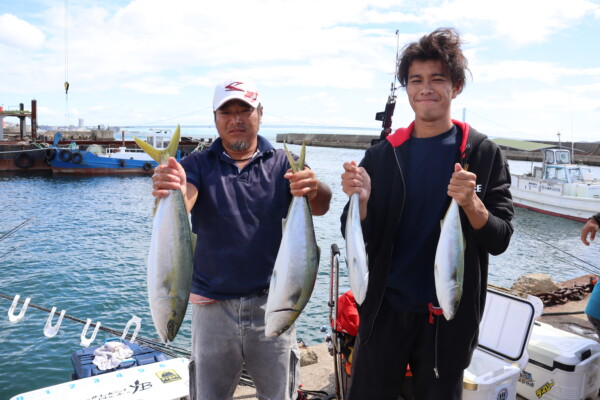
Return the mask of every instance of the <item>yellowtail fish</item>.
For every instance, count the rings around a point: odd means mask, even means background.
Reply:
[[[441,224],[441,230],[435,257],[434,270],[434,275],[437,299],[441,308],[442,308],[444,317],[448,320],[453,319],[458,308],[462,293],[463,288],[465,243],[460,220],[459,207],[453,198]]]
[[[173,341],[183,321],[186,311],[190,294],[193,268],[193,254],[192,235],[187,211],[181,190],[171,190],[167,196],[159,199],[154,211],[152,235],[147,261],[147,282],[148,298],[153,322],[159,336],[163,342]],[[176,155],[180,134],[180,127],[178,126],[166,150],[158,150],[138,138],[134,138],[137,144],[156,161],[160,164],[166,164],[169,157]]]
[[[360,305],[365,300],[369,279],[368,262],[362,230],[360,217],[359,202],[359,194],[355,193],[351,197],[347,216],[345,232],[346,254],[346,262],[348,270],[348,276],[351,290],[358,305]]]
[[[307,304],[313,291],[317,275],[320,254],[320,250],[317,246],[310,207],[307,198],[295,196],[292,201],[286,218],[283,222],[283,234],[271,279],[265,314],[265,336],[272,337],[280,335],[292,326]],[[292,171],[296,172],[304,170],[305,146],[303,143],[299,161],[295,162],[284,143],[285,149]]]

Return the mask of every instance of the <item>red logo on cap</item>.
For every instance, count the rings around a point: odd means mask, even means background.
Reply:
[[[224,87],[226,91],[243,91],[245,90],[236,87],[239,85],[243,85],[243,82],[233,82]]]
[[[258,96],[258,92],[253,92],[247,91],[245,95],[245,97],[249,98],[252,101],[256,101]]]

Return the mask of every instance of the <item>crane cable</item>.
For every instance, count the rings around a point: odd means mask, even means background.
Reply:
[[[68,121],[69,117],[68,112],[69,105],[68,104],[68,92],[69,88],[68,75],[68,27],[68,0],[65,0],[65,31],[64,35],[65,43],[65,80],[64,84],[65,94],[65,130],[68,125]]]

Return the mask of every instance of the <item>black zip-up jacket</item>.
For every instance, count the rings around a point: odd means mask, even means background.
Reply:
[[[507,160],[499,147],[465,123],[453,121],[463,135],[456,160],[476,175],[476,191],[489,213],[489,220],[480,230],[473,229],[462,209],[460,210],[462,226],[466,244],[463,293],[457,313],[450,322],[442,316],[438,318],[438,367],[440,371],[460,371],[468,367],[473,351],[477,344],[479,325],[483,313],[486,297],[489,254],[498,255],[506,250],[513,232],[511,221],[513,214],[512,198],[509,191],[510,183],[510,174]],[[359,336],[363,342],[369,339],[385,294],[396,235],[403,210],[405,191],[403,172],[406,148],[403,144],[410,138],[414,123],[407,128],[400,129],[383,141],[368,149],[360,165],[365,168],[371,179],[371,191],[367,206],[367,215],[362,225],[369,262],[369,281],[367,295],[359,310],[360,316]],[[348,208],[347,203],[341,218],[343,234]]]

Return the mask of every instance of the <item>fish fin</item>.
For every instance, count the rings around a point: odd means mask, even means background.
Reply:
[[[190,230],[190,234],[192,247],[192,257],[195,253],[195,251],[197,240],[197,236],[195,233],[191,232],[191,228]]]
[[[175,157],[178,149],[180,136],[180,125],[178,125],[173,136],[172,136],[170,140],[169,145],[166,149],[162,150],[158,150],[148,143],[134,136],[135,143],[148,154],[154,160],[160,164],[166,164],[167,160],[171,157]]]

